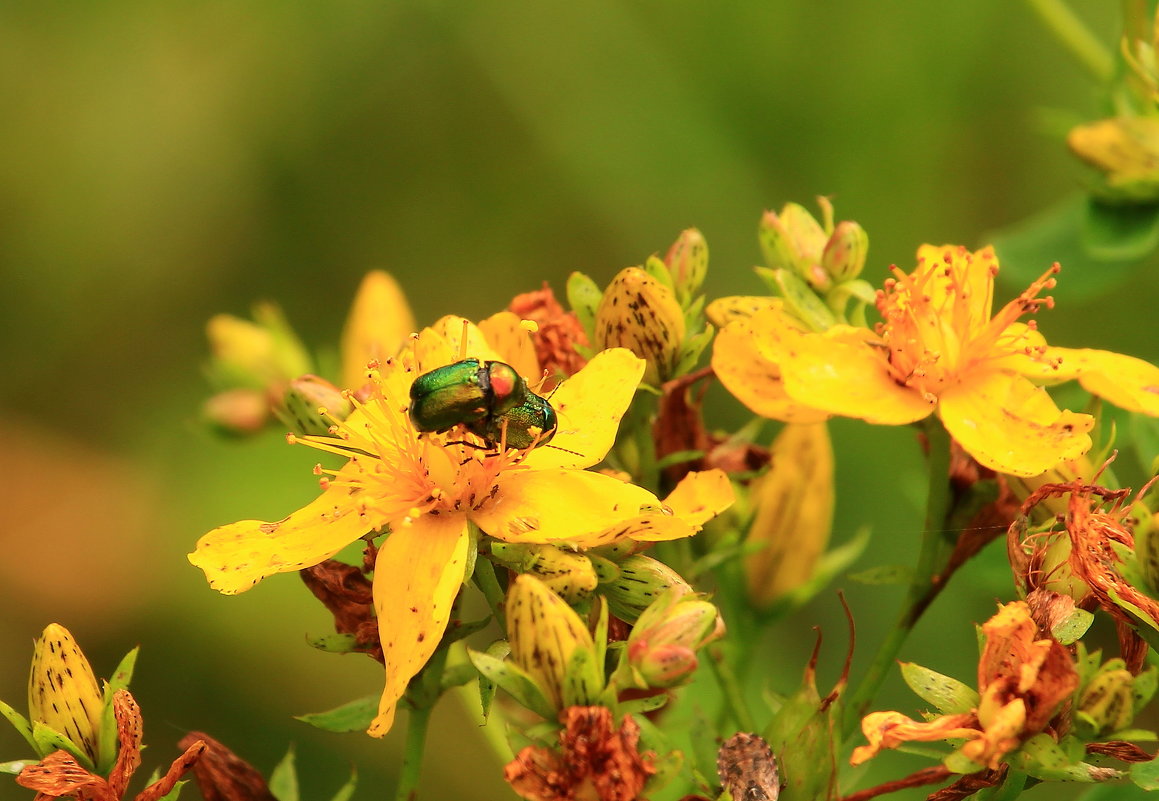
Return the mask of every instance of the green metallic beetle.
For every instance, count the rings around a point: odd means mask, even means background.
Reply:
[[[409,416],[416,429],[421,432],[445,431],[459,424],[485,423],[493,417],[504,414],[523,403],[530,394],[525,381],[511,365],[497,361],[482,361],[473,358],[461,360],[425,373],[416,378],[410,388]]]
[[[555,434],[558,424],[556,412],[547,399],[528,391],[522,403],[501,414],[494,414],[468,424],[468,428],[493,448],[498,448],[502,442],[507,448],[522,449],[542,446],[548,443]]]

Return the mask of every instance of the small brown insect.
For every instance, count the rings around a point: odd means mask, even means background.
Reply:
[[[741,732],[734,735],[722,744],[718,752],[718,776],[735,801],[777,801],[780,790],[780,781],[775,759],[768,743],[758,735]]]

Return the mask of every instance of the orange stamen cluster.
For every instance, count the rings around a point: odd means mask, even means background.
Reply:
[[[1024,315],[1036,313],[1042,306],[1053,307],[1053,297],[1039,295],[1055,286],[1056,263],[1016,298],[991,317],[994,280],[999,268],[991,250],[972,254],[963,247],[955,251],[945,250],[938,265],[921,258],[917,269],[910,275],[893,266],[893,275],[878,292],[876,304],[885,321],[875,327],[887,347],[887,366],[897,382],[916,388],[932,400],[947,386],[965,373],[986,363],[1014,355],[1025,355],[1035,359],[1046,359],[1044,345],[1033,343],[1029,334],[1035,330],[1034,320],[1024,329],[1010,327]]]

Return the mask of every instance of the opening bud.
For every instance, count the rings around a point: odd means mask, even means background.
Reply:
[[[207,324],[207,334],[212,352],[210,371],[212,379],[222,388],[244,387],[262,389],[280,385],[311,370],[310,358],[278,307],[270,302],[254,306],[252,322],[227,314],[214,315]]]
[[[296,433],[304,435],[325,435],[334,423],[345,419],[352,410],[352,405],[339,388],[328,381],[315,375],[307,374],[291,380],[274,411],[280,421]],[[324,409],[327,414],[320,414],[319,409]]]
[[[600,591],[607,599],[611,613],[625,622],[635,623],[646,608],[667,592],[674,591],[681,595],[693,593],[692,587],[674,570],[660,561],[644,555],[630,555],[618,563],[619,572],[613,579],[601,585]]]
[[[868,235],[858,223],[851,221],[842,221],[836,226],[824,247],[821,259],[822,267],[835,283],[840,283],[857,278],[864,268],[868,251]]]
[[[699,291],[707,274],[709,254],[706,240],[698,229],[693,228],[683,231],[667,252],[664,261],[669,270],[678,293],[683,301],[689,299]]]
[[[642,613],[628,638],[627,647],[627,661],[639,689],[673,687],[688,681],[698,664],[696,651],[724,635],[724,624],[714,604],[695,596],[682,594],[674,589],[658,599]]]

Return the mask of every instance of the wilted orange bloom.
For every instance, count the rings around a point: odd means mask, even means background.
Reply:
[[[970,712],[945,715],[921,723],[897,712],[879,712],[868,715],[862,720],[862,730],[870,744],[854,749],[851,764],[858,765],[873,757],[881,750],[895,748],[907,741],[967,740],[957,753],[978,767],[997,768],[1006,754],[1017,748],[1026,739],[1045,730],[1063,702],[1078,686],[1079,678],[1067,649],[1052,638],[1036,639],[1037,628],[1026,603],[1019,601],[1004,605],[982,628],[986,641],[978,666],[978,686],[981,697],[978,707]]]
[[[37,799],[62,798],[73,798],[79,801],[121,801],[130,779],[141,763],[142,733],[142,720],[138,706],[130,693],[123,689],[116,692],[113,699],[114,714],[117,724],[119,748],[115,764],[107,778],[95,774],[80,765],[73,756],[64,751],[53,752],[38,764],[25,767],[16,779],[18,785],[38,792]],[[171,792],[179,779],[200,757],[206,748],[205,742],[198,740],[190,745],[172,764],[166,774],[136,795],[133,801],[156,801]]]
[[[1066,511],[1062,518],[1066,532],[1052,530],[1041,534],[1033,534],[1021,541],[1026,565],[1025,582],[1030,589],[1050,582],[1052,568],[1043,563],[1050,554],[1056,538],[1065,536],[1069,541],[1069,550],[1065,552],[1066,566],[1077,582],[1069,582],[1067,586],[1080,588],[1078,592],[1086,597],[1075,597],[1075,601],[1081,603],[1091,597],[1120,623],[1130,625],[1135,623],[1123,607],[1159,628],[1159,603],[1123,577],[1124,562],[1120,551],[1135,551],[1134,524],[1134,503],[1150,488],[1150,483],[1131,501],[1131,489],[1110,489],[1076,479],[1072,482],[1044,484],[1031,494],[1022,505],[1022,517],[1029,517],[1035,506],[1050,499],[1066,497]],[[1016,539],[1018,532],[1012,527],[1011,536]],[[1016,550],[1016,543],[1012,542],[1010,548]]]
[[[638,752],[639,728],[630,716],[625,716],[619,728],[615,728],[611,711],[603,706],[572,706],[560,713],[565,729],[559,733],[559,751],[533,745],[525,748],[504,768],[505,779],[522,798],[532,801],[636,801],[650,776],[656,772],[652,762],[654,754]]]
[[[575,313],[565,310],[555,297],[549,285],[545,282],[542,289],[517,295],[508,306],[508,310],[524,320],[529,320],[537,324],[538,329],[531,335],[540,369],[555,377],[575,375],[588,361],[577,351],[576,346],[589,346],[586,334]]]

